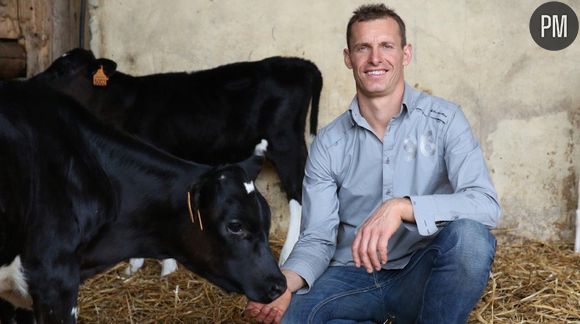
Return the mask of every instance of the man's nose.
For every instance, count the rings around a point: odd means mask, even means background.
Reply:
[[[370,56],[369,61],[372,65],[377,65],[381,63],[382,59],[380,51],[376,48],[372,48]]]

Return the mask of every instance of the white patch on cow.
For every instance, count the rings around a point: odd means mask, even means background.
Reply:
[[[225,180],[226,178],[226,176],[222,174],[221,176],[220,174],[219,180]]]
[[[0,266],[0,298],[4,299],[19,308],[32,309],[32,299],[28,292],[28,288],[24,274],[24,270],[21,263],[20,256],[16,256],[12,263],[9,265]]]
[[[286,260],[290,254],[294,246],[298,240],[300,234],[301,212],[302,208],[300,204],[296,200],[292,199],[289,203],[290,214],[288,230],[286,239],[280,254],[279,265],[283,265]]]
[[[260,143],[255,146],[254,155],[259,156],[264,156],[268,146],[268,142],[266,139],[262,139]]]
[[[178,266],[176,261],[177,260],[169,258],[171,259],[164,259],[162,262],[162,268],[161,277],[166,276],[176,271]]]
[[[131,258],[129,262],[129,266],[125,269],[124,274],[127,276],[131,276],[137,272],[143,265],[144,263],[144,259],[142,258]]]
[[[71,316],[72,316],[76,319],[74,320],[78,319],[78,309],[77,307],[73,307],[71,311]]]
[[[255,189],[253,181],[251,181],[248,183],[245,182],[243,183],[246,190],[249,195],[251,193],[256,190]]]

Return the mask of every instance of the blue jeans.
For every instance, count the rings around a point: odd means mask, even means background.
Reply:
[[[415,252],[407,266],[399,270],[383,270],[369,274],[363,267],[345,266],[330,267],[315,283],[307,294],[293,294],[291,303],[283,318],[283,323],[333,323],[382,323],[388,320],[398,323],[466,323],[470,312],[479,300],[486,286],[494,257],[496,242],[495,238],[485,226],[475,221],[463,219],[448,223],[428,246]]]

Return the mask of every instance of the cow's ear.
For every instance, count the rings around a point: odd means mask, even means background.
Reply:
[[[104,58],[100,58],[95,60],[91,67],[91,75],[94,75],[98,70],[102,68],[103,71],[106,76],[110,78],[116,71],[117,64],[116,62],[109,59]]]
[[[200,208],[200,197],[201,185],[198,183],[194,183],[196,184],[193,184],[188,192],[188,206],[192,209],[189,211],[194,212]]]
[[[251,180],[255,180],[262,168],[263,163],[265,158],[265,154],[267,150],[268,143],[266,139],[262,139],[260,143],[255,146],[254,152],[252,156],[245,160],[238,163],[239,166],[242,167],[250,179]]]

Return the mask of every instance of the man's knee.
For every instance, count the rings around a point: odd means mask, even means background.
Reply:
[[[496,240],[494,236],[486,226],[476,221],[468,219],[460,219],[449,223],[446,227],[440,234],[446,235],[451,242],[446,242],[453,245],[452,252],[460,263],[466,267],[474,271],[488,271],[495,256]]]

